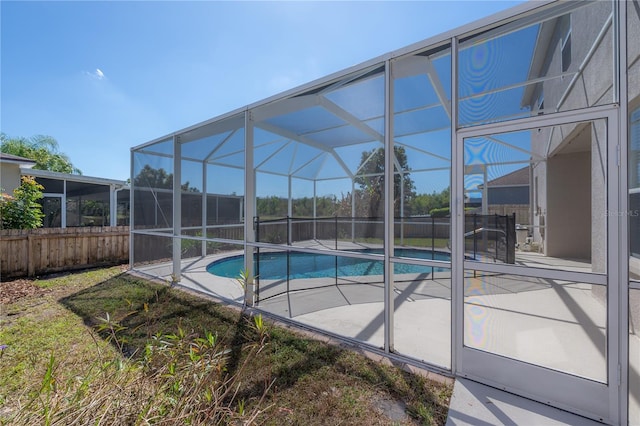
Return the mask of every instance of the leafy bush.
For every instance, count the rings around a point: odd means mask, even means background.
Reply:
[[[34,180],[36,179],[31,176],[22,176],[20,186],[14,190],[13,196],[3,193],[0,196],[0,229],[33,229],[42,227],[43,223],[42,220],[44,216],[41,205],[36,201],[43,198],[42,190],[45,188]]]
[[[437,208],[430,210],[429,214],[433,217],[446,217],[450,216],[450,209],[449,207],[445,207],[443,208]]]
[[[431,217],[450,217],[450,208],[448,207],[442,207],[444,208],[439,208],[431,209],[429,213]],[[475,210],[475,208],[471,207],[465,207],[464,209],[465,213]]]

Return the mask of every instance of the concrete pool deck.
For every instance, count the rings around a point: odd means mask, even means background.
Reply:
[[[606,307],[601,294],[586,284],[491,274],[465,278],[465,345],[598,381],[606,381]],[[256,308],[310,328],[356,340],[376,348],[382,348],[384,341],[384,289],[381,282],[371,283],[371,277],[351,277],[330,283],[325,279],[290,280],[288,294],[285,281],[261,282],[261,299]],[[408,276],[395,286],[394,347],[395,353],[445,369],[450,369],[451,347],[451,281],[446,273],[437,273],[432,276]],[[180,286],[221,299],[242,303],[244,291],[235,279],[213,276],[205,268],[213,261],[239,252],[182,261],[183,271]],[[157,277],[170,278],[171,264],[156,264],[136,269]],[[578,271],[590,270],[590,265],[579,262],[568,265],[566,260],[545,259],[552,264],[562,263],[563,267]],[[518,260],[523,263],[539,264],[544,261],[543,256],[533,253],[524,253]],[[479,414],[467,413],[456,408],[452,400],[452,413],[461,412],[472,417],[453,418],[456,424],[479,424],[468,420]],[[640,413],[639,401],[631,399],[631,413]],[[640,360],[632,360],[631,370],[637,375],[640,370]],[[637,350],[640,340],[637,335],[631,335],[630,345]]]
[[[547,426],[564,425],[597,426],[603,424],[580,416],[509,393],[466,379],[460,378],[456,380],[447,418],[446,426],[479,426],[502,425],[543,425]]]

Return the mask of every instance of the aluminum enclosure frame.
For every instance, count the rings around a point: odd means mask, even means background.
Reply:
[[[181,273],[180,243],[185,237],[181,228],[181,192],[175,189],[181,186],[182,136],[231,118],[242,118],[244,133],[244,206],[243,241],[221,238],[208,238],[206,232],[206,166],[203,160],[203,175],[202,236],[191,236],[185,239],[201,240],[203,256],[208,241],[241,245],[245,255],[245,269],[253,276],[253,255],[255,249],[327,254],[380,261],[384,266],[384,344],[382,348],[368,348],[455,376],[465,373],[465,365],[469,360],[464,353],[464,269],[481,269],[487,272],[529,276],[525,267],[490,264],[477,264],[464,258],[464,221],[465,193],[464,138],[527,129],[541,125],[549,126],[600,119],[608,120],[607,207],[620,213],[629,211],[628,156],[629,122],[628,118],[629,90],[627,78],[627,11],[625,2],[612,1],[614,49],[613,100],[603,105],[499,122],[461,126],[459,119],[460,88],[459,83],[459,45],[474,36],[490,31],[515,31],[528,21],[536,21],[549,14],[558,14],[561,9],[570,10],[576,3],[550,0],[542,2],[533,1],[378,57],[344,70],[137,146],[131,149],[131,208],[130,265],[135,269],[134,236],[166,237],[172,240],[172,278],[179,281]],[[382,254],[357,253],[345,250],[326,250],[257,242],[252,219],[256,214],[255,132],[265,128],[253,114],[254,110],[275,105],[279,102],[381,68],[384,85],[384,120],[383,147],[385,152],[384,183],[384,241]],[[401,170],[393,154],[396,144],[394,133],[394,63],[442,45],[450,47],[450,112],[451,258],[450,262],[400,259],[394,256],[394,170]],[[393,267],[396,262],[435,266],[444,265],[451,270],[451,366],[449,370],[397,354],[394,345],[394,276]],[[640,289],[640,284],[629,282],[629,223],[627,217],[609,218],[606,230],[607,269],[605,274],[562,271],[536,270],[535,277],[562,279],[607,287],[607,335],[608,417],[599,417],[575,405],[542,401],[580,414],[615,424],[629,424],[629,289]],[[134,180],[134,154],[169,139],[173,141],[173,223],[171,228],[135,229]],[[498,387],[502,387],[541,401],[540,395],[529,394],[498,380],[494,382],[469,374],[471,378]],[[291,194],[291,173],[288,177],[288,216],[292,215]],[[252,304],[256,300],[252,287],[245,292],[245,303]],[[315,198],[317,179],[313,179],[314,218],[316,214]],[[366,347],[366,343],[349,338],[345,339]]]

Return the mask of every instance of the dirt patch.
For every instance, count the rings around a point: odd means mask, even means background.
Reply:
[[[407,406],[401,401],[396,400],[384,395],[376,395],[372,400],[372,405],[377,408],[379,412],[386,416],[395,422],[407,422],[411,420],[407,414]]]
[[[47,293],[48,290],[39,287],[34,284],[33,281],[25,279],[12,280],[14,281],[0,282],[0,304],[4,305],[13,303],[25,297],[35,297]]]

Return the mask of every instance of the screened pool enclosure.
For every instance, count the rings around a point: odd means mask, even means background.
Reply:
[[[254,308],[386,354],[448,374],[466,377],[610,424],[640,424],[640,45],[640,5],[636,2],[532,2],[411,46],[131,149],[131,263],[134,270],[239,304],[245,302]],[[251,278],[245,287],[238,280],[241,271]]]

